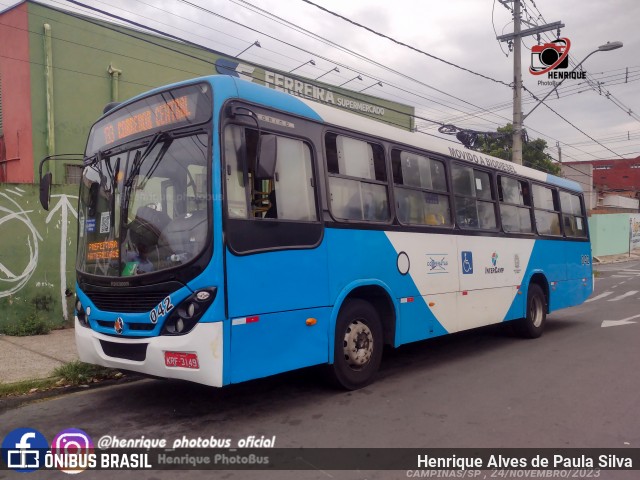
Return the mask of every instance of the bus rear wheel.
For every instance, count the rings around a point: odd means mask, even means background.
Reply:
[[[531,339],[541,337],[545,326],[546,320],[547,303],[545,294],[540,286],[536,284],[530,284],[528,289],[527,302],[526,317],[514,322],[514,328],[517,334],[522,337]]]
[[[334,362],[332,366],[332,378],[339,386],[348,390],[354,390],[364,387],[373,381],[381,363],[383,343],[382,330],[379,315],[370,303],[359,299],[348,300],[342,308],[337,318],[334,348]]]

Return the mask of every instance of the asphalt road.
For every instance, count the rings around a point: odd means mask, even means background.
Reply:
[[[340,392],[325,386],[317,369],[307,369],[219,390],[186,383],[149,380],[73,394],[32,404],[0,414],[0,436],[17,427],[34,427],[51,439],[58,431],[71,427],[82,428],[95,440],[104,435],[114,435],[121,439],[164,438],[170,443],[185,436],[239,440],[250,435],[276,437],[276,447],[583,447],[640,448],[640,302],[640,261],[597,267],[600,272],[592,299],[581,306],[551,314],[544,335],[538,340],[521,340],[498,325],[406,346],[386,353],[378,382],[357,392]],[[83,472],[79,478],[142,478],[302,479],[313,478],[366,479],[409,478],[410,472],[305,471],[291,472],[203,471],[106,472]],[[600,471],[598,479],[637,479],[640,472]],[[35,472],[20,478],[65,478],[62,473]],[[0,472],[0,478],[14,478],[15,472]]]

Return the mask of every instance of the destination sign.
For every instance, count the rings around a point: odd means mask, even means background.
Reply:
[[[119,249],[118,242],[114,240],[109,241],[97,242],[89,243],[87,246],[87,261],[95,261],[103,259],[119,259]]]
[[[100,149],[165,129],[200,123],[209,120],[211,116],[211,99],[208,93],[210,89],[209,85],[202,84],[171,90],[142,99],[115,111],[95,124],[92,129],[87,147],[87,156],[92,156]]]

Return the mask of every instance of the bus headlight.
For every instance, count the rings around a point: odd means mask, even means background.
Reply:
[[[88,318],[87,320],[87,315],[79,298],[77,297],[76,296],[75,309],[75,314],[80,324],[85,327],[89,327]],[[89,310],[89,307],[87,307],[87,310]]]
[[[184,327],[185,327],[183,319],[179,318],[178,318],[175,323],[175,327],[176,333],[181,333],[184,331]]]
[[[215,298],[217,290],[216,287],[198,290],[179,304],[171,313],[165,322],[162,330],[161,335],[180,335],[185,334],[193,329]]]

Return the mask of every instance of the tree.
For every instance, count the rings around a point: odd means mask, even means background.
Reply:
[[[544,140],[540,138],[523,142],[523,165],[552,174],[559,174],[561,170],[559,165],[553,161],[552,157],[545,152],[548,143]],[[507,160],[511,160],[512,156],[512,141],[513,125],[510,123],[503,127],[499,127],[497,130],[498,135],[494,137],[486,135],[479,139],[477,150],[483,153]]]

